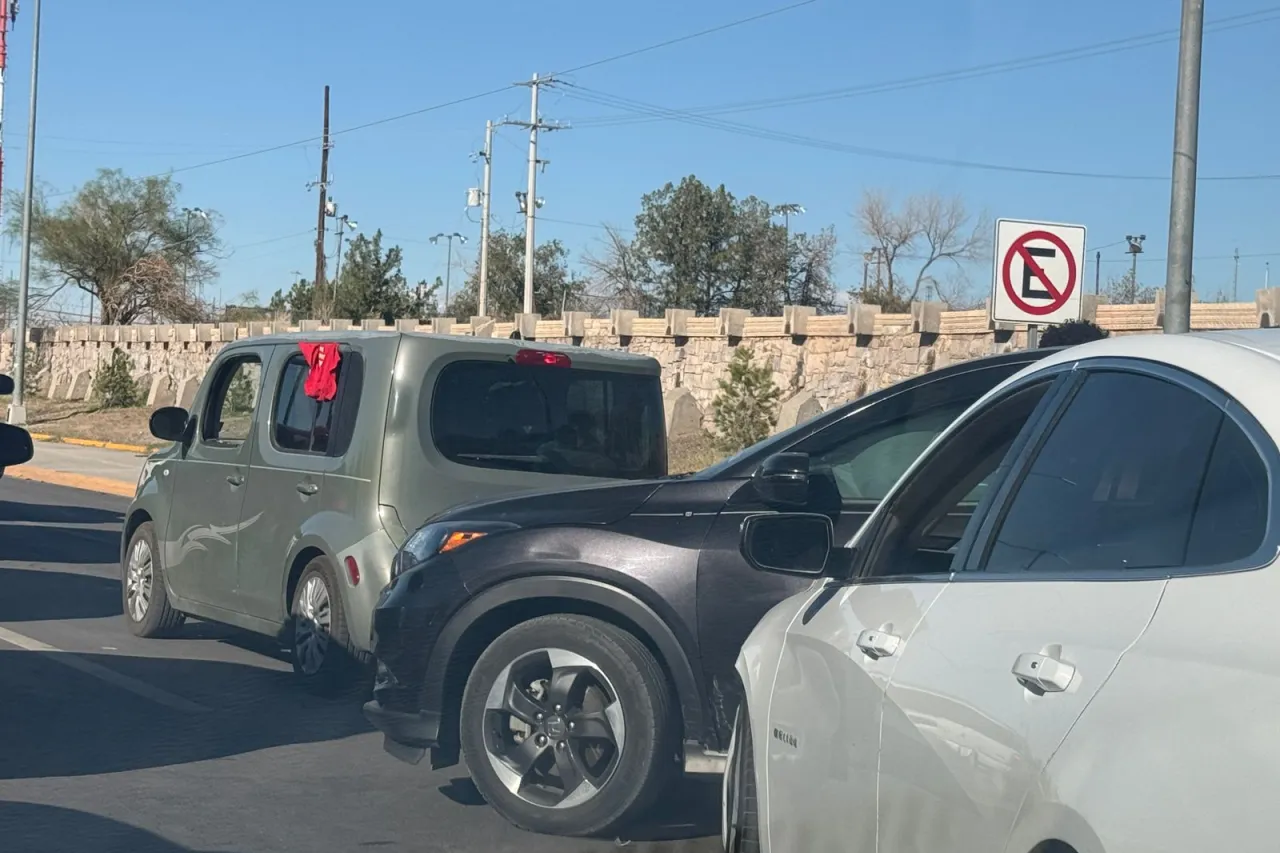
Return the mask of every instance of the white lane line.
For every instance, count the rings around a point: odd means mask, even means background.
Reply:
[[[48,659],[66,666],[171,709],[186,712],[207,712],[211,709],[105,667],[16,632],[0,627],[0,641],[23,650],[47,655]]]

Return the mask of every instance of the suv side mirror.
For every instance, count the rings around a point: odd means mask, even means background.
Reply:
[[[740,550],[749,565],[758,570],[790,575],[819,577],[825,574],[833,549],[833,524],[826,515],[807,513],[775,513],[749,516],[743,523]]]
[[[809,457],[807,453],[783,452],[767,457],[752,477],[757,494],[768,505],[785,507],[803,507],[807,505],[809,496]]]
[[[0,374],[0,395],[9,395],[13,393],[15,389],[15,384],[12,378],[7,375]]]
[[[20,465],[30,461],[34,454],[34,448],[31,437],[27,430],[13,425],[0,423],[0,469],[11,466]]]
[[[180,442],[185,440],[190,417],[188,412],[183,408],[175,406],[168,406],[157,409],[150,417],[149,426],[151,434],[157,438],[166,441]]]

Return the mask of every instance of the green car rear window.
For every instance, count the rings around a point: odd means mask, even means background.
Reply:
[[[430,442],[450,461],[471,466],[552,474],[625,479],[647,479],[666,475],[665,424],[659,376],[557,366],[521,365],[506,361],[457,361],[442,369],[430,400]]]

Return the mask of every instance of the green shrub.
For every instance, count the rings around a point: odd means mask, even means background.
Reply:
[[[228,387],[224,404],[224,411],[228,414],[243,414],[252,413],[254,400],[254,385],[248,370],[237,370]]]
[[[729,377],[719,381],[720,392],[713,401],[713,419],[717,430],[716,443],[721,452],[732,453],[751,445],[769,436],[776,420],[778,400],[782,391],[774,384],[771,367],[767,363],[754,364],[752,350],[740,347],[735,350],[729,365]]]
[[[140,403],[141,395],[137,384],[132,377],[132,360],[123,350],[112,350],[111,358],[102,366],[94,380],[92,398],[103,408],[124,408],[136,406]]]

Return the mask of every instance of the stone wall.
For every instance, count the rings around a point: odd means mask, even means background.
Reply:
[[[661,318],[640,318],[632,311],[614,310],[606,320],[574,311],[555,321],[524,314],[505,324],[474,317],[471,322],[402,320],[387,328],[378,320],[286,323],[102,326],[74,326],[29,329],[28,340],[39,395],[59,399],[82,399],[89,393],[95,374],[117,348],[128,353],[149,405],[189,404],[207,368],[225,342],[274,332],[295,331],[322,333],[334,329],[383,329],[522,339],[621,350],[654,356],[662,365],[669,425],[676,434],[710,424],[711,405],[735,347],[744,345],[771,362],[775,381],[783,390],[778,429],[898,381],[954,362],[1025,347],[1026,327],[991,323],[986,310],[948,311],[939,303],[915,303],[908,314],[887,314],[870,305],[854,305],[845,314],[817,316],[808,308],[787,308],[783,316],[756,317],[741,309],[725,309],[716,317],[696,317],[688,310],[671,309]],[[1271,327],[1280,311],[1280,288],[1260,291],[1252,303],[1192,303],[1193,330]],[[1085,316],[1115,334],[1156,333],[1162,327],[1163,293],[1155,304],[1108,305],[1086,296]],[[0,338],[0,371],[12,363],[12,331]]]

